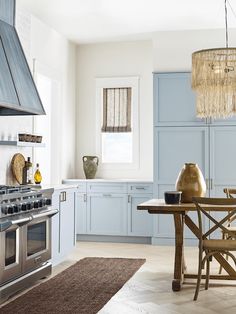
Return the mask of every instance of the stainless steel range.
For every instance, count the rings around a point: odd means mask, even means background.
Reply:
[[[0,303],[4,302],[12,294],[31,285],[37,280],[45,277],[51,274],[51,265],[50,261],[51,255],[51,217],[59,212],[57,209],[52,209],[51,204],[53,189],[34,189],[27,186],[0,186]]]

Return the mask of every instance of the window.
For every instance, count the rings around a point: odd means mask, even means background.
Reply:
[[[96,79],[97,97],[97,135],[97,153],[100,157],[101,163],[101,167],[106,169],[119,168],[132,169],[138,167],[139,157],[139,140],[138,107],[138,92],[139,78],[135,77],[126,77],[124,78],[102,78]]]

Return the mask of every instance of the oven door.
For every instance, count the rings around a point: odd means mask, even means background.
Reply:
[[[4,219],[0,221],[0,265],[0,287],[4,283],[12,280],[12,279],[20,276],[22,272],[22,252],[21,248],[23,235],[23,225],[27,224],[32,220],[31,216],[15,216],[14,218],[10,218]]]
[[[25,273],[37,268],[41,266],[51,258],[51,217],[59,212],[57,210],[53,209],[48,211],[32,214],[31,213],[32,218],[33,218],[31,222],[24,227],[23,240],[24,249],[23,250],[23,272]]]

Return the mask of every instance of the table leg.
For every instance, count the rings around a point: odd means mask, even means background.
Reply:
[[[183,242],[184,222],[184,216],[185,215],[176,213],[175,215],[174,213],[175,234],[175,252],[174,273],[174,278],[172,282],[172,290],[175,291],[180,291],[183,282],[184,272],[184,267],[183,246]]]

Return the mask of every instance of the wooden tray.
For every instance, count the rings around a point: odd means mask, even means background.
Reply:
[[[18,153],[14,155],[11,162],[11,167],[13,175],[16,180],[19,184],[22,184],[23,182],[23,169],[25,165],[25,158],[22,154]]]

